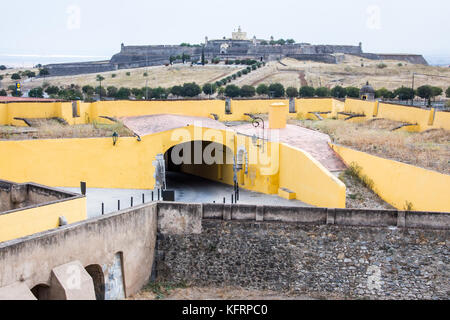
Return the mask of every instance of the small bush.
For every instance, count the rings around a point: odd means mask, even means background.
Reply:
[[[377,65],[378,70],[379,69],[383,69],[387,67],[387,65],[383,63],[381,63]]]
[[[369,178],[369,177],[362,173],[362,167],[360,167],[357,163],[353,162],[352,162],[346,171],[345,170],[346,174],[356,179],[357,179],[366,187],[373,190],[374,186],[374,184],[373,180]]]

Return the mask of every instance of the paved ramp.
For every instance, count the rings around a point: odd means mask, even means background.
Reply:
[[[327,169],[332,172],[341,171],[346,169],[345,164],[329,146],[330,138],[328,135],[312,130],[293,125],[287,125],[285,129],[278,130],[279,134],[279,141],[303,150],[309,153]],[[232,128],[238,132],[249,135],[261,135],[261,129],[256,130],[251,124],[243,124]],[[273,130],[266,130],[265,136],[271,140],[276,138],[274,131],[271,137],[267,134]]]

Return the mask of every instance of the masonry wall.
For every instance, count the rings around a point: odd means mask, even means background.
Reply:
[[[449,214],[417,213],[391,211],[280,207],[206,204],[183,210],[183,204],[172,205],[160,202],[158,218],[165,223],[158,228],[156,279],[163,281],[185,281],[193,285],[210,287],[237,286],[253,289],[263,289],[302,294],[318,298],[393,299],[448,299],[450,287],[448,279],[450,275],[448,243],[449,233]],[[184,212],[189,226],[197,226],[183,230],[166,229],[164,225],[173,225],[177,212]],[[411,223],[416,219],[421,220],[420,224]],[[203,218],[199,227],[199,217]]]
[[[139,291],[148,282],[152,268],[156,236],[157,220],[156,204],[148,204],[63,227],[31,236],[7,242],[0,243],[0,288],[18,282],[22,282],[30,289],[39,284],[50,285],[51,270],[57,267],[78,259],[84,267],[92,265],[99,265],[104,276],[106,293],[108,298],[116,298],[112,293],[117,286],[117,256],[118,252],[123,258],[122,269],[126,297]]]

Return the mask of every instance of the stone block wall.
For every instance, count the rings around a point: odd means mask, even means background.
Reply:
[[[438,219],[434,213],[409,213],[393,211],[310,208],[299,208],[204,204],[188,210],[191,220],[202,216],[201,230],[165,233],[160,227],[157,239],[156,272],[153,279],[178,282],[183,281],[199,286],[239,286],[252,289],[264,289],[308,295],[319,298],[386,299],[446,299],[450,298],[449,235],[448,222],[449,214],[443,213]],[[158,203],[158,218],[163,220],[166,212],[168,217],[173,216],[174,207],[166,208],[166,203]],[[421,228],[404,228],[410,225]],[[182,204],[178,204],[177,213],[181,208]]]

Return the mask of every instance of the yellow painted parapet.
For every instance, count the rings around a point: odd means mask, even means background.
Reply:
[[[414,211],[450,212],[450,199],[449,195],[450,181],[450,176],[433,171],[395,161],[382,158],[341,146],[335,145],[331,146],[342,158],[346,164],[357,163],[362,169],[362,173],[369,177],[374,183],[374,191],[384,200],[400,210],[404,210],[408,203],[412,204]]]
[[[0,242],[16,239],[52,229],[58,228],[59,224],[59,217],[64,216],[67,220],[68,224],[79,222],[87,219],[86,198],[82,196],[82,198],[71,199],[46,205],[38,206],[22,210],[18,210],[8,213],[0,214]]]
[[[346,188],[344,184],[332,174],[308,153],[300,149],[281,143],[280,146],[280,171],[279,182],[280,188],[284,188],[296,193],[296,199],[312,205],[324,207],[337,208],[345,208],[346,204]]]

